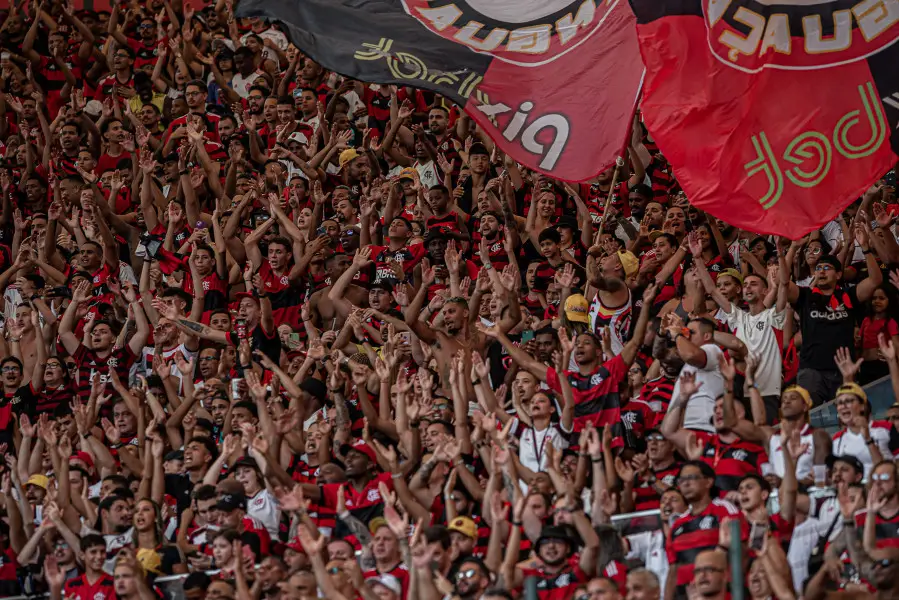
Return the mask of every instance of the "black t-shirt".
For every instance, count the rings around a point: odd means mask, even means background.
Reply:
[[[194,485],[191,481],[188,475],[169,474],[165,476],[165,493],[175,498],[177,503],[177,508],[179,516],[185,510],[189,508],[191,503],[191,495]]]
[[[259,350],[278,364],[280,360],[281,352],[281,341],[275,329],[269,336],[264,332],[261,325],[257,325],[250,333],[249,337],[252,350]],[[239,346],[240,341],[235,330],[229,333],[231,342],[235,347]]]
[[[800,368],[809,368],[828,371],[837,370],[833,359],[838,348],[845,347],[851,349],[855,347],[854,332],[859,306],[855,288],[849,289],[837,287],[832,295],[826,295],[815,288],[800,288],[795,308],[800,317],[800,324],[802,336],[802,346],[800,350]]]

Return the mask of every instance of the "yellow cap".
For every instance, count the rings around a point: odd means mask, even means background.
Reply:
[[[456,531],[468,537],[476,540],[478,536],[477,533],[477,527],[475,523],[470,517],[461,516],[452,520],[452,521],[447,528],[450,531]]]
[[[806,404],[807,408],[811,409],[813,402],[808,391],[803,387],[796,385],[792,385],[787,388],[783,391],[783,395],[789,392],[794,392],[798,394],[802,397]]]
[[[733,277],[741,286],[743,283],[743,277],[741,273],[737,270],[733,268],[729,268],[720,272],[719,275],[727,275]]]
[[[589,323],[589,304],[584,296],[580,294],[574,294],[569,296],[566,300],[564,308],[565,314],[568,320],[574,322]]]
[[[836,397],[842,394],[850,394],[855,395],[861,399],[866,404],[868,401],[866,393],[862,388],[862,387],[855,383],[845,383],[839,387],[836,393]]]
[[[618,256],[624,271],[625,277],[630,277],[638,272],[639,268],[639,261],[633,253],[629,251],[623,251],[619,250],[617,253]]]
[[[349,148],[341,152],[338,159],[339,167],[341,168],[347,163],[352,161],[360,156],[357,150],[353,148]]]
[[[44,489],[45,490],[47,489],[49,484],[49,480],[46,476],[39,474],[35,474],[30,476],[28,480],[26,481],[26,485],[35,485]]]

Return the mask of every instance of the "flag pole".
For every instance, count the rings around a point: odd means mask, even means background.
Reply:
[[[625,166],[624,157],[627,153],[627,149],[630,144],[630,139],[633,134],[634,121],[642,93],[642,85],[646,72],[644,68],[631,111],[626,135],[620,151],[615,161],[616,163],[608,196],[605,202],[598,229],[595,235],[594,245],[598,244],[598,242],[605,225],[608,209],[615,193],[621,169]]]

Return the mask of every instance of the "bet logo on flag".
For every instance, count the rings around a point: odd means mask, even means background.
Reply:
[[[899,101],[899,0],[843,0],[815,3],[799,0],[655,0],[630,0],[637,17],[641,51],[647,70],[642,107],[644,120],[693,205],[742,228],[762,233],[775,233],[795,239],[826,224],[893,166],[899,153]]]

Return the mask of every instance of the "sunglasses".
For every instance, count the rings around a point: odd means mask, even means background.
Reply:
[[[879,474],[872,474],[871,478],[874,481],[880,481],[887,482],[892,480],[892,475],[885,473]]]
[[[467,570],[458,572],[455,577],[456,581],[460,581],[464,579],[469,579],[473,577],[477,574],[477,569],[469,569]]]

